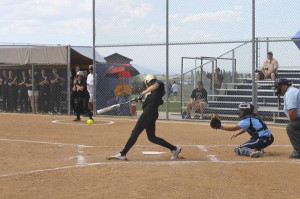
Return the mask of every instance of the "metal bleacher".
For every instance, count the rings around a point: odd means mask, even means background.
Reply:
[[[224,83],[221,89],[218,89],[220,93],[224,93],[221,95],[208,95],[209,101],[209,106],[204,113],[207,118],[211,113],[216,113],[220,115],[224,119],[228,119],[232,120],[234,119],[238,119],[239,110],[237,109],[238,105],[242,102],[252,102],[252,78],[239,78],[240,83]],[[269,79],[257,82],[257,91],[258,115],[265,120],[277,123],[283,123],[288,122],[288,118],[285,115],[283,111],[283,107],[279,107],[278,102],[278,98],[275,94],[274,87],[274,82]],[[300,70],[287,70],[282,69],[278,71],[278,79],[283,78],[290,79],[295,87],[300,87]],[[281,97],[281,104],[283,105],[283,97]]]

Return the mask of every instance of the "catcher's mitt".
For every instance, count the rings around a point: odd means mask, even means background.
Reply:
[[[221,125],[222,127],[221,122],[221,121],[218,115],[216,114],[212,114],[211,119],[211,120],[210,124],[211,128],[216,129],[221,129]]]

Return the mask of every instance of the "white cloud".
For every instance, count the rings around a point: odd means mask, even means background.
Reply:
[[[194,14],[186,17],[180,20],[181,23],[188,23],[198,21],[211,21],[228,22],[234,22],[241,21],[241,7],[236,7],[232,10],[221,10],[214,12],[207,12]]]

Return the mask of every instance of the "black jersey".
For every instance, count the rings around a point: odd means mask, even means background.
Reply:
[[[3,75],[2,80],[2,88],[4,92],[7,92],[8,86],[8,77],[4,77]]]
[[[83,91],[79,90],[77,90],[77,97],[81,98],[85,98],[88,94],[87,88],[87,84],[85,80],[81,80],[83,81],[76,81],[78,82],[74,85],[77,86],[84,87]]]
[[[193,90],[191,96],[192,99],[196,100],[205,99],[206,103],[207,101],[207,92],[203,87],[201,90],[197,90],[199,89],[197,88]]]
[[[39,89],[38,80],[36,76],[34,78],[34,85],[35,91]],[[27,83],[28,84],[32,84],[32,78],[34,77],[30,76],[27,78],[26,84]],[[29,88],[27,89],[32,91],[32,86],[28,87]]]
[[[144,108],[147,106],[154,106],[158,107],[158,106],[163,104],[163,99],[162,99],[165,94],[165,87],[163,82],[159,80],[155,80],[151,82],[151,85],[153,85],[157,83],[159,84],[159,87],[157,89],[147,96],[145,101],[143,105],[143,109]]]

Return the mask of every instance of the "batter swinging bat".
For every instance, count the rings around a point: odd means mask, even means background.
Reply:
[[[139,101],[137,100],[139,99],[135,98],[131,100],[120,104],[116,104],[102,109],[97,110],[97,114],[102,114],[109,111],[113,110],[120,107],[122,105],[130,103],[135,101]]]

